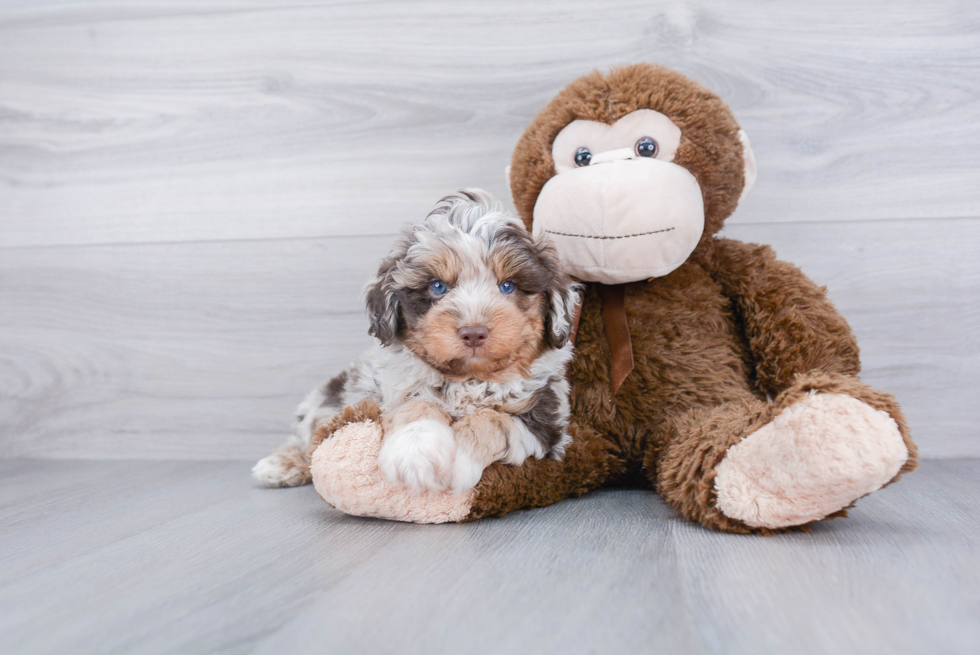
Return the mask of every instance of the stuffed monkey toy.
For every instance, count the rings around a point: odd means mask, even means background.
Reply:
[[[848,325],[819,288],[796,267],[778,260],[770,248],[715,236],[754,182],[756,171],[750,144],[725,103],[709,90],[678,73],[659,66],[640,64],[587,75],[569,84],[537,116],[518,142],[508,174],[515,204],[529,230],[552,238],[569,274],[587,283],[575,337],[575,355],[570,367],[573,440],[562,461],[530,459],[518,467],[497,463],[488,468],[477,486],[464,494],[414,495],[388,485],[376,468],[381,438],[377,406],[349,407],[316,434],[311,470],[318,491],[330,503],[348,513],[419,522],[464,521],[549,504],[607,485],[653,488],[680,514],[709,528],[738,533],[769,533],[843,515],[854,502],[915,468],[918,454],[895,398],[860,382],[858,346]]]

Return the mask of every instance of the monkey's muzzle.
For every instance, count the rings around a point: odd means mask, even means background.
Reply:
[[[630,282],[666,275],[685,262],[700,240],[704,227],[704,206],[700,187],[695,177],[683,167],[673,163],[649,158],[602,158],[600,154],[598,163],[566,171],[554,176],[545,184],[535,204],[533,220],[533,234],[546,233],[554,240],[563,259],[566,272],[583,280],[611,284]]]

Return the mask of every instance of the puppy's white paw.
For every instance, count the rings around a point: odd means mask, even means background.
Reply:
[[[385,436],[378,457],[378,465],[385,476],[391,483],[407,487],[413,492],[444,491],[450,486],[456,447],[454,433],[451,427],[437,421],[427,419],[409,423]]]
[[[452,491],[458,494],[473,488],[478,484],[482,476],[485,467],[482,462],[477,461],[471,454],[464,449],[461,448],[457,450],[452,469]]]

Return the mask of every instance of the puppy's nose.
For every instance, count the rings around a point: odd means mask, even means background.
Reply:
[[[489,335],[489,330],[484,326],[465,326],[458,329],[458,333],[463,342],[469,347],[474,348],[481,346],[487,339]]]

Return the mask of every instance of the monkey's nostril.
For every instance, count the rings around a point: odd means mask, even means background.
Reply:
[[[484,326],[465,326],[458,329],[458,333],[461,339],[468,347],[475,348],[481,346],[487,339],[489,335],[489,330]]]

